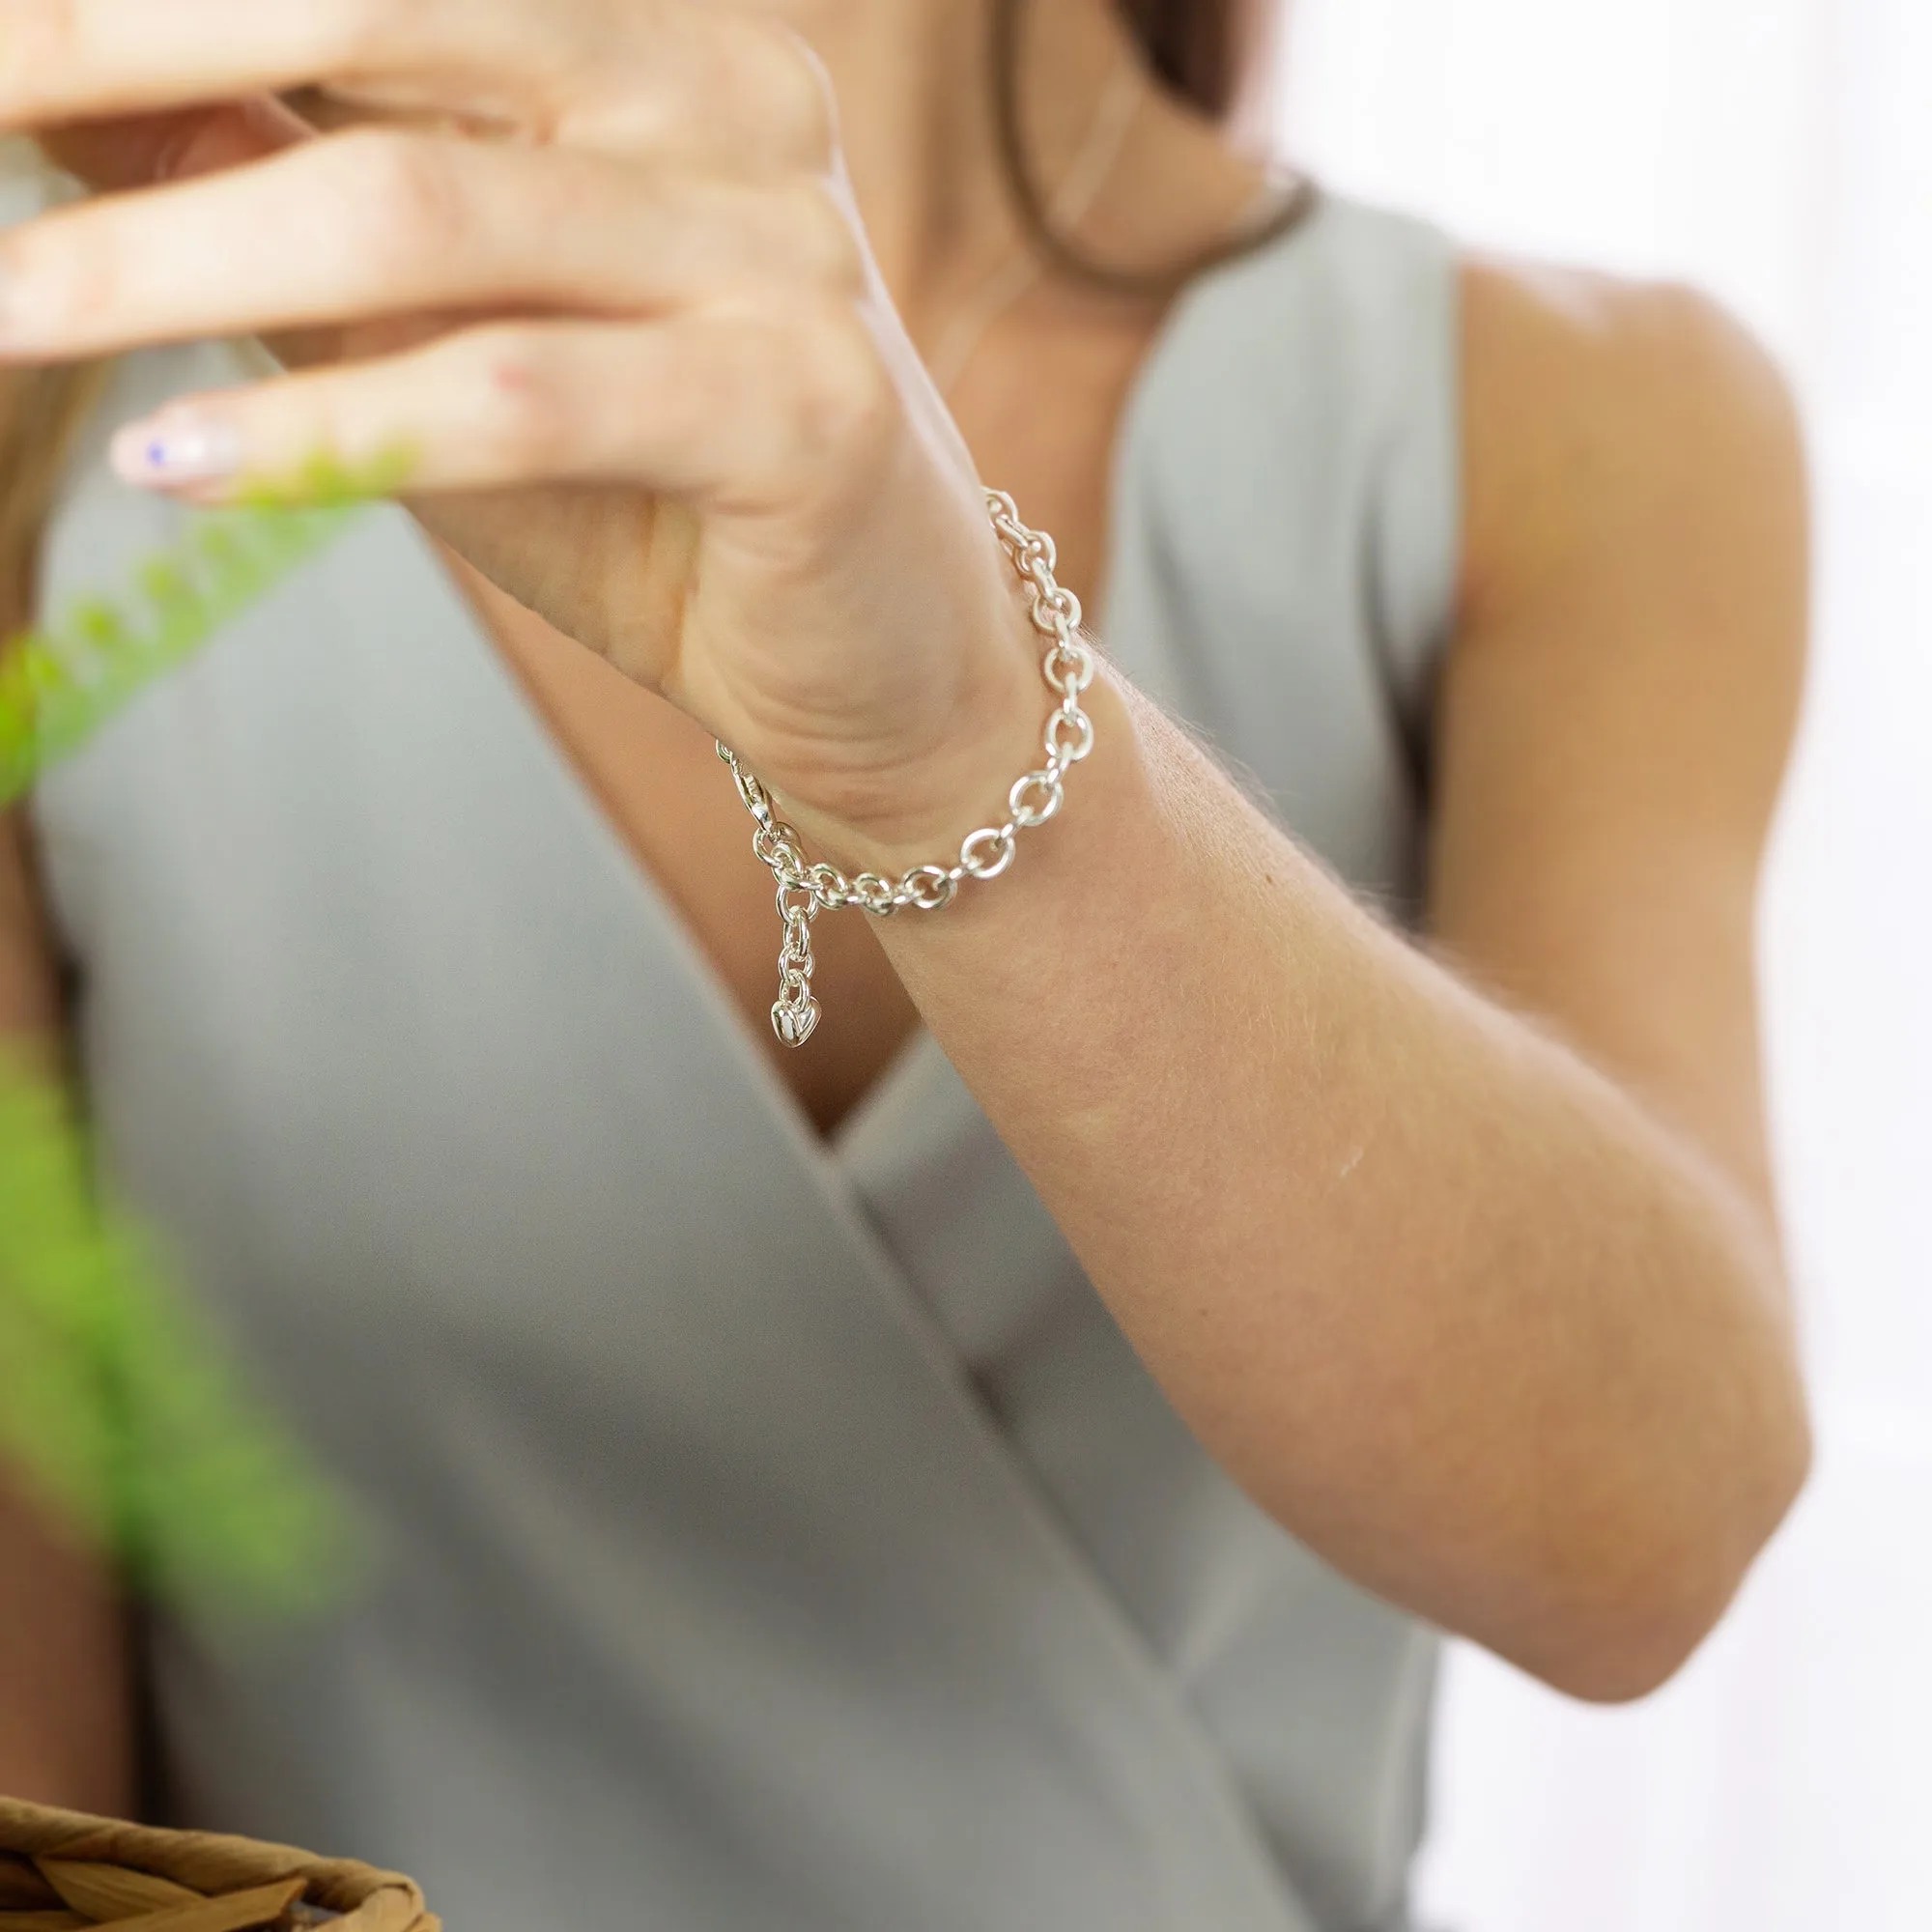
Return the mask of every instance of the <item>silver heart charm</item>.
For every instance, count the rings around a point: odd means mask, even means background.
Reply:
[[[771,1010],[772,1021],[778,1037],[788,1047],[796,1048],[804,1045],[816,1028],[821,1009],[816,1000],[808,998],[801,1008],[794,1008],[781,1001],[775,1003]]]

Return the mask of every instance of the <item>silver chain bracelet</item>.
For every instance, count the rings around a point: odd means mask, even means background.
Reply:
[[[717,754],[730,768],[739,796],[756,824],[752,848],[777,880],[777,907],[784,927],[779,961],[781,990],[770,1012],[775,1032],[785,1046],[801,1047],[815,1030],[821,1009],[812,994],[811,923],[821,912],[854,905],[882,918],[906,908],[936,912],[949,905],[966,879],[989,881],[1005,873],[1015,856],[1017,832],[1046,824],[1064,803],[1064,781],[1070,767],[1089,755],[1094,744],[1094,724],[1079,701],[1096,674],[1095,655],[1076,631],[1082,615],[1078,598],[1055,580],[1056,552],[1051,537],[1021,523],[1010,496],[988,489],[986,508],[1005,552],[1029,589],[1032,623],[1049,641],[1041,664],[1044,680],[1061,700],[1048,717],[1043,735],[1046,764],[1020,777],[1009,789],[1006,821],[974,831],[962,842],[957,863],[948,867],[933,863],[910,869],[895,883],[867,871],[849,879],[831,864],[808,864],[796,830],[777,814],[770,793],[721,740]]]

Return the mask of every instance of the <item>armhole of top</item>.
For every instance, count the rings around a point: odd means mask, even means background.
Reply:
[[[1304,454],[1361,491],[1364,614],[1392,696],[1407,729],[1426,731],[1436,668],[1453,628],[1460,597],[1463,522],[1461,254],[1449,235],[1423,219],[1323,190],[1306,219],[1253,255],[1227,265],[1182,302],[1167,332],[1179,335],[1198,305],[1212,304],[1228,335],[1227,354],[1251,370],[1264,426],[1274,412],[1335,442]],[[1254,313],[1268,316],[1274,334],[1228,324],[1223,284],[1253,307],[1252,289],[1266,290]],[[1266,365],[1241,363],[1247,355],[1266,356]]]
[[[1376,628],[1391,694],[1420,781],[1427,784],[1436,680],[1460,610],[1464,527],[1462,278],[1461,254],[1446,235],[1418,221],[1389,216],[1398,242],[1379,300],[1389,324],[1376,338],[1394,377],[1385,389],[1384,442],[1377,487],[1372,572]]]

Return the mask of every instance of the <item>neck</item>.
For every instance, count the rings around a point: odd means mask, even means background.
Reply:
[[[827,65],[838,95],[845,158],[879,270],[915,333],[1020,241],[995,139],[990,54],[992,0],[763,0],[768,9],[801,32]],[[1145,259],[1156,259],[1172,238],[1238,207],[1254,177],[1199,120],[1167,101],[1150,84],[1112,192],[1094,212],[1094,234]],[[1018,106],[1026,150],[1041,182],[1056,182],[1078,151],[1097,104],[1129,47],[1110,0],[1053,0],[1024,8]]]

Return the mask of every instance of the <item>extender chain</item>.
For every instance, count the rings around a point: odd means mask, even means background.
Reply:
[[[1048,640],[1042,662],[1043,679],[1059,699],[1043,729],[1046,764],[1020,777],[1009,789],[1006,821],[973,831],[962,842],[955,865],[925,864],[905,872],[896,883],[868,871],[849,879],[829,863],[808,864],[796,829],[778,815],[769,791],[721,740],[718,756],[730,768],[739,796],[756,824],[753,849],[777,881],[777,906],[785,930],[779,959],[781,990],[770,1012],[775,1032],[785,1046],[801,1047],[816,1028],[821,1009],[812,994],[811,924],[821,911],[854,906],[883,918],[907,907],[931,913],[951,904],[964,880],[991,881],[1007,871],[1015,857],[1017,832],[1045,824],[1062,809],[1065,778],[1094,747],[1094,726],[1079,701],[1097,672],[1094,651],[1078,634],[1082,609],[1076,595],[1056,582],[1054,541],[1021,523],[1010,496],[988,489],[985,504],[1002,546],[1029,590],[1032,624]]]

